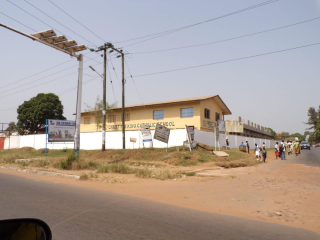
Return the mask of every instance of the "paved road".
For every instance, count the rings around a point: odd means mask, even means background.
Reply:
[[[30,217],[43,219],[52,228],[54,239],[149,239],[199,239],[204,240],[229,239],[246,240],[251,239],[268,240],[272,239],[291,240],[297,239],[320,240],[320,234],[301,229],[280,225],[204,212],[172,206],[127,196],[90,189],[42,181],[0,173],[0,219]],[[314,149],[310,151],[303,151],[299,161],[305,161],[308,157],[310,164],[319,164],[320,149]]]

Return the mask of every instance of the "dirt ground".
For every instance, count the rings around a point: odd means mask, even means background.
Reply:
[[[319,176],[320,172],[320,167],[313,167],[300,164],[290,164],[271,169],[268,164],[262,164],[253,167],[233,168],[229,169],[219,168],[208,170],[201,170],[204,176],[202,177],[191,177],[164,181],[152,179],[140,179],[137,181],[135,177],[130,175],[116,174],[105,174],[105,179],[119,179],[116,181],[83,181],[78,181],[64,178],[43,176],[11,171],[0,169],[3,172],[46,181],[51,181],[108,191],[175,205],[214,213],[218,213],[265,221],[303,228],[314,231],[320,232],[320,210],[319,206],[320,192]],[[270,155],[268,162],[276,161]],[[289,156],[288,161],[294,157]]]

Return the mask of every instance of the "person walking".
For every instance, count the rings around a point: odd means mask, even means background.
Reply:
[[[275,147],[275,151],[276,159],[278,159],[279,155],[280,155],[278,142],[276,142]]]
[[[260,161],[258,160],[263,161],[261,159],[260,152],[260,148],[257,144],[256,142],[255,144],[255,154],[257,158],[257,161]]]
[[[248,141],[246,141],[247,154],[248,153],[249,155],[249,151],[250,147]]]
[[[267,152],[266,147],[264,142],[263,141],[262,154],[263,161],[265,164],[267,156]]]
[[[229,147],[229,141],[227,136],[226,139],[226,146]]]
[[[299,141],[296,137],[294,145],[294,151],[297,157],[300,153],[300,148]]]
[[[279,147],[279,151],[280,159],[283,160],[283,150],[284,150],[282,142],[280,142]]]
[[[287,146],[286,142],[282,139],[282,142],[281,142],[283,150],[282,155],[282,160],[286,160],[286,150]]]

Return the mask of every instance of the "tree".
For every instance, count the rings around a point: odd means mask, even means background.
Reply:
[[[296,136],[299,140],[300,141],[304,141],[305,140],[304,135],[303,135],[299,133],[293,133],[295,134],[291,134],[290,137],[293,141],[295,137],[296,139]]]
[[[102,111],[103,107],[103,100],[100,100],[99,94],[96,99],[96,101],[94,107],[92,107],[87,104],[85,104],[87,108],[84,110],[95,116],[95,120],[96,128],[97,131],[101,131],[102,127],[103,119],[103,115]],[[109,105],[108,102],[106,104],[107,114],[111,112],[112,112],[112,108],[116,107],[116,103]]]
[[[271,137],[275,140],[277,137],[276,133],[273,129],[269,128],[266,129],[269,129],[271,133]]]
[[[44,128],[46,123],[46,119],[58,119],[63,120],[67,119],[63,115],[63,106],[58,96],[52,93],[41,93],[34,97],[29,100],[30,101],[26,101],[21,105],[19,106],[17,111],[18,115],[18,121],[17,125],[20,134],[33,133],[38,133],[39,129]]]
[[[318,123],[320,110],[320,105],[317,113],[317,111],[316,111],[314,107],[310,107],[308,110],[307,114],[309,118],[308,117],[308,122],[305,124],[310,125],[311,125],[311,127],[307,129],[310,129],[308,130],[312,129],[316,129]]]
[[[289,132],[282,132],[280,136],[281,139],[285,139],[290,136]]]
[[[17,130],[17,128],[16,123],[14,122],[10,122],[8,127],[7,127],[6,131],[12,131],[10,132],[15,131]]]

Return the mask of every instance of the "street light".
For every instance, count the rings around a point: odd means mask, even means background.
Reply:
[[[41,43],[48,46],[65,53],[73,57],[76,57],[79,62],[79,70],[78,83],[77,96],[76,119],[76,126],[74,140],[74,152],[77,159],[79,153],[80,147],[80,132],[81,110],[82,84],[83,72],[83,54],[78,55],[74,53],[88,49],[83,45],[78,46],[75,40],[68,41],[66,37],[62,35],[61,36],[57,36],[54,30],[51,29],[40,32],[29,34],[24,33],[18,30],[8,26],[1,23],[0,22],[0,26],[15,32],[19,34]]]

